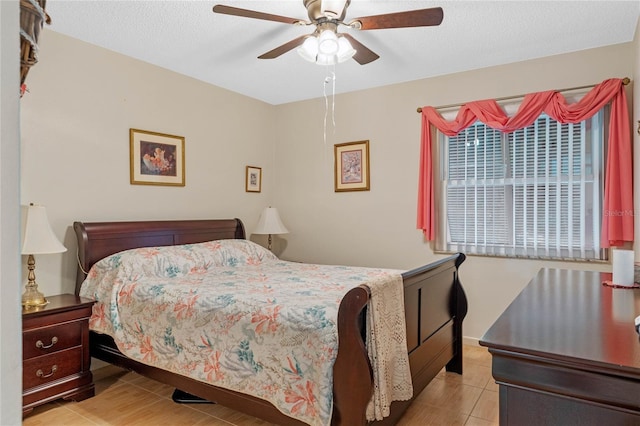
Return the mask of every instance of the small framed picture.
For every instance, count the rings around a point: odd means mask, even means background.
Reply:
[[[185,186],[185,137],[135,129],[130,129],[130,184],[147,185]]]
[[[246,192],[261,192],[261,187],[262,171],[260,167],[246,166]]]
[[[338,144],[334,145],[335,165],[335,192],[354,191],[366,191],[370,189],[369,165],[369,140]]]

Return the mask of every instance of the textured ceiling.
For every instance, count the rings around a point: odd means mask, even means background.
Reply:
[[[295,18],[307,19],[302,0],[270,1],[86,1],[47,0],[47,10],[53,21],[44,31],[52,30],[272,104],[278,104],[323,96],[324,79],[331,70],[305,61],[293,50],[273,60],[260,60],[256,57],[298,36],[311,33],[313,28],[212,13],[214,4],[222,4]],[[352,60],[335,66],[336,94],[496,65],[632,41],[640,12],[640,1],[380,1],[352,0],[346,19],[421,8],[443,7],[445,18],[439,27],[372,30],[359,32],[342,26],[338,31],[349,32],[381,57],[368,65],[360,65]]]

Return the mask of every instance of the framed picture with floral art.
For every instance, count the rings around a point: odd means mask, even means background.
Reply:
[[[130,183],[140,185],[185,186],[185,137],[141,130],[131,128],[130,133]]]
[[[369,140],[364,141],[352,142],[334,145],[335,165],[335,192],[356,191],[368,191],[370,188],[369,163]]]

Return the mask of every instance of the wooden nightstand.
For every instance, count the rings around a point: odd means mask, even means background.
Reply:
[[[79,401],[94,396],[95,392],[90,369],[89,336],[88,322],[94,301],[69,294],[48,297],[49,305],[31,310],[23,310],[22,316],[23,334],[23,416],[32,411],[34,407],[61,398]]]

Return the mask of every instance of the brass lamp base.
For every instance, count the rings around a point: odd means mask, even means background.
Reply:
[[[33,307],[41,307],[46,305],[49,303],[42,293],[38,291],[37,286],[30,288],[28,284],[25,291],[22,296],[22,306],[26,309]]]
[[[29,255],[27,264],[29,272],[28,275],[28,282],[25,287],[25,291],[22,296],[22,306],[26,309],[40,307],[47,305],[49,303],[43,294],[38,289],[37,283],[35,281],[35,260],[33,255]]]

